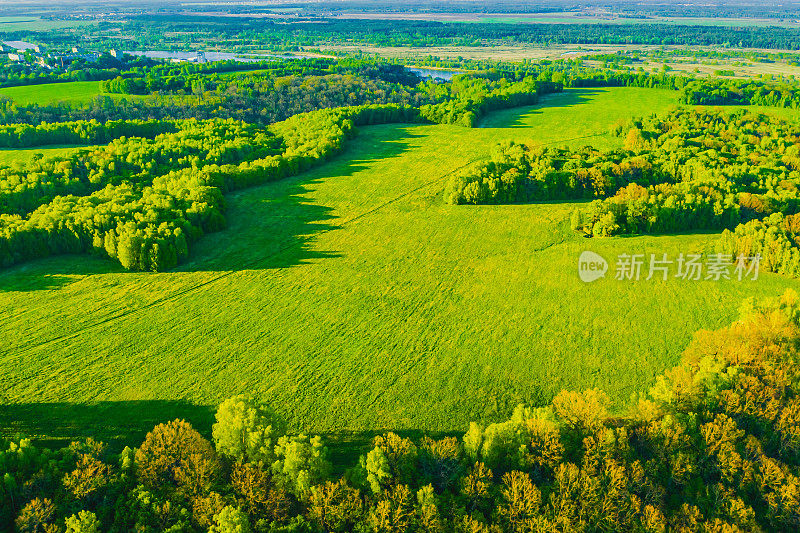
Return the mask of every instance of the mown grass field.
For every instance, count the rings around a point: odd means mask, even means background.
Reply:
[[[465,20],[462,22],[533,24],[618,24],[622,25],[641,24],[662,24],[686,26],[754,27],[779,27],[796,28],[799,24],[793,19],[764,18],[706,17],[668,17],[662,16],[632,17],[587,16],[574,13],[564,13],[562,14],[541,14],[514,16],[476,16],[475,20]]]
[[[67,156],[75,151],[88,148],[87,146],[60,145],[56,146],[38,147],[22,149],[4,149],[0,148],[0,166],[8,166],[15,163],[26,164],[38,156],[47,157]]]
[[[98,24],[94,21],[84,20],[51,20],[38,17],[22,16],[9,16],[7,17],[0,17],[0,32],[33,31],[45,31],[58,29],[88,26]]]
[[[101,94],[116,97],[120,96],[101,92],[99,81],[87,81],[85,82],[71,82],[0,88],[0,97],[8,98],[20,104],[26,105],[33,104],[49,104],[58,102],[83,103],[89,102]]]
[[[463,12],[459,13],[344,13],[335,17],[341,19],[386,20],[422,20],[449,23],[538,24],[617,24],[621,25],[642,24],[659,24],[701,26],[744,27],[787,27],[794,28],[798,26],[798,22],[792,18],[709,17],[642,16],[638,17],[628,17],[613,15],[606,13],[590,14],[572,11],[558,12],[511,14],[492,14]]]
[[[570,57],[574,59],[584,56],[633,51],[652,52],[663,47],[651,45],[621,45],[601,44],[583,45],[551,44],[519,44],[487,47],[483,46],[402,47],[372,46],[351,45],[337,43],[320,45],[319,49],[333,53],[362,51],[387,57],[422,60],[431,55],[436,57],[454,59],[459,57],[478,60],[499,60],[516,62],[526,59],[538,60],[543,59],[555,60]],[[727,60],[719,60],[716,65],[709,61],[682,63],[668,62],[675,73],[683,72],[693,76],[697,67],[701,76],[708,76],[721,69],[730,69],[735,71],[737,77],[750,77],[768,74],[775,76],[800,76],[800,68],[791,65],[786,61],[778,61],[771,63],[750,62],[747,58],[740,57]],[[649,60],[641,65],[646,70],[661,69],[663,62]],[[686,49],[674,46],[664,46],[664,50]],[[600,63],[586,60],[587,65],[600,66]],[[697,47],[697,51],[711,49],[707,47]]]
[[[617,281],[609,277],[588,285],[577,278],[577,257],[588,248],[613,261],[620,253],[689,253],[709,247],[716,235],[685,235],[587,240],[570,231],[567,222],[576,204],[562,203],[498,206],[450,206],[443,203],[442,191],[450,172],[487,155],[495,142],[509,139],[559,145],[613,147],[621,141],[607,134],[609,127],[625,116],[664,111],[676,103],[674,92],[638,89],[574,90],[548,98],[543,105],[495,113],[478,129],[433,125],[389,125],[366,127],[337,159],[300,176],[228,196],[229,227],[196,243],[191,260],[174,271],[156,274],[123,272],[106,260],[61,256],[0,271],[0,383],[0,427],[51,439],[90,434],[133,443],[156,423],[180,415],[208,433],[213,407],[225,397],[248,392],[270,403],[291,428],[350,437],[387,429],[420,432],[462,432],[471,420],[495,420],[507,416],[517,403],[543,404],[561,389],[603,388],[619,407],[634,393],[648,389],[657,374],[675,363],[696,329],[721,327],[733,320],[744,297],[776,295],[798,282],[763,273],[758,282]]]

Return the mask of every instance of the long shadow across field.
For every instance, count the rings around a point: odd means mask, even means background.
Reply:
[[[194,427],[209,434],[214,418],[214,407],[198,405],[182,401],[149,400],[141,401],[74,403],[37,403],[0,405],[0,435],[13,438],[19,436],[32,438],[47,445],[62,446],[72,441],[91,437],[119,448],[140,443],[148,431],[158,424],[179,418],[189,421]]]
[[[53,290],[63,287],[72,283],[82,276],[90,274],[100,274],[123,271],[121,266],[108,261],[81,255],[65,255],[32,261],[0,271],[0,292],[13,291],[22,292],[42,290]]]
[[[175,272],[226,271],[291,267],[311,261],[337,256],[337,252],[313,250],[309,244],[315,234],[336,229],[330,208],[309,202],[307,195],[321,180],[344,178],[354,175],[372,161],[397,157],[409,149],[409,141],[416,136],[405,128],[394,128],[377,143],[356,155],[350,141],[343,152],[321,166],[296,176],[268,184],[238,191],[226,196],[228,227],[219,232],[205,236],[191,246],[189,260],[176,268]],[[69,284],[84,275],[124,272],[119,264],[107,258],[92,258],[86,255],[66,255],[31,261],[0,271],[0,292],[17,291],[54,290]],[[571,89],[562,93],[547,95],[535,106],[496,111],[484,119],[480,127],[505,128],[530,128],[524,117],[541,113],[543,108],[573,107],[590,101],[591,97],[601,91],[596,89]]]
[[[347,178],[366,168],[370,162],[399,156],[409,149],[409,140],[416,136],[405,128],[399,127],[391,130],[369,149],[369,153],[363,150],[357,153],[349,143],[341,153],[322,165],[298,175],[271,183],[234,192],[226,196],[228,225],[222,231],[206,235],[191,245],[189,260],[175,268],[174,272],[231,271],[293,267],[311,261],[337,256],[336,252],[313,250],[309,244],[315,235],[339,227],[329,221],[335,218],[330,207],[315,204],[308,199],[308,193],[323,180]],[[107,258],[92,258],[87,255],[65,255],[31,261],[0,271],[0,292],[17,291],[54,290],[69,284],[84,275],[125,272],[119,264]]]
[[[330,208],[309,202],[306,195],[320,180],[348,177],[365,168],[370,161],[395,157],[408,150],[408,140],[415,136],[406,128],[395,128],[366,154],[359,154],[362,159],[354,159],[353,146],[347,146],[343,152],[322,166],[299,175],[273,183],[235,192],[226,197],[229,207],[227,211],[228,227],[220,232],[205,236],[191,246],[189,261],[177,267],[174,271],[231,271],[295,266],[313,260],[336,256],[334,252],[313,251],[308,244],[314,234],[335,229],[328,221],[334,218]],[[21,292],[57,289],[71,283],[83,275],[124,272],[118,263],[108,259],[66,255],[31,261],[0,271],[0,292],[14,291]],[[603,91],[596,89],[571,89],[562,93],[547,95],[535,106],[495,111],[483,120],[480,127],[513,129],[531,127],[524,119],[533,114],[540,114],[543,108],[573,107],[590,101],[592,96]]]
[[[178,400],[113,401],[83,403],[37,403],[0,405],[0,437],[15,439],[20,438],[32,438],[36,444],[56,448],[67,446],[71,442],[92,438],[109,445],[113,451],[119,452],[126,446],[135,447],[141,445],[147,433],[157,425],[177,419],[185,420],[207,438],[211,439],[216,406],[198,405]],[[395,430],[383,429],[348,432],[322,433],[331,452],[330,458],[339,471],[354,465],[359,455],[369,450],[372,439],[377,435],[392,431],[404,437],[420,438],[425,435],[437,438],[444,436],[454,436],[452,432],[424,432],[416,430]],[[285,427],[285,422],[273,412],[269,414],[274,426],[279,430]]]
[[[478,126],[484,128],[509,128],[514,129],[529,128],[530,124],[525,122],[524,117],[543,113],[543,108],[566,108],[580,105],[591,101],[591,97],[601,92],[597,89],[571,89],[560,93],[549,94],[542,97],[539,103],[533,106],[496,111],[486,116]]]
[[[364,170],[373,162],[398,157],[409,150],[411,138],[419,137],[401,126],[387,131],[376,143],[368,145],[367,149],[354,147],[351,140],[344,151],[323,165],[293,177],[269,184],[235,192],[227,197],[228,227],[217,233],[205,236],[193,246],[192,259],[174,270],[179,271],[227,271],[281,268],[301,265],[310,261],[339,256],[339,252],[313,250],[311,242],[317,234],[340,228],[339,224],[330,221],[339,218],[332,208],[316,204],[308,196],[322,181],[347,179]]]

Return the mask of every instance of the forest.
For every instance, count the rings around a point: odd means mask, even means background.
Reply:
[[[679,531],[789,531],[800,527],[800,455],[797,346],[800,342],[800,295],[790,290],[778,298],[745,301],[736,322],[720,329],[697,332],[678,365],[658,376],[648,393],[632,400],[623,415],[611,415],[602,390],[562,391],[545,407],[518,406],[509,420],[485,425],[473,423],[462,437],[412,439],[390,432],[375,436],[370,449],[341,472],[334,472],[328,445],[321,437],[287,432],[272,418],[270,406],[242,395],[220,403],[209,440],[182,419],[156,425],[139,446],[116,453],[91,437],[54,450],[24,439],[0,442],[0,528],[14,527],[21,533],[44,531],[91,532],[159,531],[268,532],[387,532]]]
[[[57,70],[32,62],[13,62],[3,59],[0,63],[0,87],[20,86],[60,82],[101,80],[110,79],[129,69],[134,69],[153,64],[144,58],[139,57],[127,56],[123,62],[107,54],[102,54],[97,61],[91,62],[78,57]]]
[[[214,118],[232,118],[249,122],[268,123],[283,120],[295,114],[323,108],[377,104],[398,104],[419,107],[450,103],[431,113],[443,115],[447,106],[465,107],[467,100],[482,98],[477,92],[498,90],[506,84],[536,81],[538,94],[559,91],[558,87],[628,87],[663,88],[679,91],[681,102],[692,105],[756,105],[797,108],[800,102],[795,83],[752,79],[693,79],[667,72],[647,72],[641,69],[618,70],[588,66],[584,60],[565,59],[518,63],[467,60],[453,61],[422,60],[415,63],[466,70],[446,83],[422,80],[397,59],[342,58],[338,59],[303,59],[255,64],[226,61],[205,64],[157,65],[115,71],[99,84],[103,95],[86,104],[41,104],[23,105],[0,98],[0,118],[6,123],[29,123],[87,120]],[[511,92],[535,92],[529,87],[503,88],[504,98]],[[515,106],[535,103],[533,96],[521,100],[517,97]],[[489,104],[483,111],[473,109],[478,117],[495,107]],[[604,60],[619,62],[624,56],[612,55]]]
[[[352,60],[292,61],[280,67],[263,69],[236,74],[178,73],[172,69],[153,69],[133,77],[117,77],[100,84],[105,93],[86,104],[60,103],[23,105],[0,97],[0,119],[5,123],[22,123],[37,125],[42,122],[56,122],[82,120],[197,119],[227,118],[264,124],[281,121],[296,114],[324,108],[367,105],[394,104],[425,108],[435,122],[458,120],[469,111],[479,118],[489,110],[536,103],[539,94],[561,91],[561,74],[555,74],[556,82],[550,83],[554,70],[535,74],[528,71],[473,71],[456,76],[449,82],[422,81],[418,76],[399,65],[381,61]],[[125,94],[123,98],[110,98],[113,93]]]
[[[683,89],[681,97],[682,102],[693,105],[754,105],[791,108],[795,109],[800,107],[800,93],[795,85],[768,83],[756,80],[698,80],[688,83]]]
[[[225,43],[242,50],[262,48],[291,51],[333,43],[357,43],[365,45],[430,47],[453,46],[487,46],[522,43],[613,44],[629,44],[742,47],[750,48],[790,50],[800,50],[800,35],[797,28],[746,26],[704,25],[685,26],[668,24],[632,22],[624,24],[586,23],[559,24],[554,23],[521,24],[476,22],[468,24],[456,24],[419,20],[365,20],[327,19],[324,24],[308,24],[316,18],[301,19],[288,24],[257,17],[238,17],[233,21],[225,17],[194,16],[187,14],[178,18],[168,14],[147,13],[134,15],[121,24],[107,24],[108,28],[117,28],[124,34],[134,34],[139,47],[165,46],[164,35],[175,35],[168,44],[178,46],[189,41],[188,37]],[[120,41],[115,32],[109,32],[101,38],[110,47],[118,46]],[[50,33],[47,37],[55,44],[68,41],[71,34]]]
[[[0,530],[18,533],[290,533],[779,532],[800,530],[800,297],[791,287],[800,276],[800,77],[800,33],[787,6],[648,5],[577,13],[566,1],[538,13],[574,17],[576,23],[349,19],[347,13],[359,0],[329,7],[148,3],[68,12],[42,4],[41,30],[13,29],[28,22],[0,17],[3,40],[28,40],[71,53],[62,65],[0,59],[0,85],[34,92],[46,83],[53,98],[0,98],[0,302],[7,310],[0,324]],[[572,276],[581,249],[600,253],[701,251],[729,259],[758,258],[763,277],[758,284],[615,284],[611,277],[590,286]],[[241,60],[169,62],[110,50],[234,52]],[[643,19],[681,14],[707,17],[738,12],[747,23],[669,23]],[[91,82],[86,97],[64,102],[58,92],[76,81]],[[370,14],[418,13],[383,1],[362,8]],[[483,4],[479,15],[524,13],[530,8],[510,0],[507,11]],[[707,61],[705,73],[674,72],[681,61]],[[461,3],[430,8],[429,13],[473,14]],[[744,76],[733,61],[758,63],[759,75]],[[779,25],[749,23],[759,16],[780,17]],[[446,68],[423,79],[413,67]]]
[[[396,59],[342,58],[338,59],[306,58],[278,62],[248,63],[225,61],[203,64],[169,64],[159,63],[110,72],[99,84],[103,95],[86,104],[45,103],[24,105],[0,98],[0,118],[6,123],[38,123],[83,120],[226,118],[266,124],[283,120],[295,114],[323,108],[377,104],[396,104],[428,108],[435,122],[442,122],[445,113],[463,115],[467,105],[478,119],[495,105],[488,103],[474,104],[483,97],[480,93],[501,89],[505,100],[512,92],[529,93],[527,97],[516,96],[514,105],[534,104],[537,94],[559,91],[558,87],[629,87],[662,88],[679,91],[681,102],[691,105],[756,105],[791,108],[800,108],[795,82],[777,80],[712,78],[694,79],[664,71],[647,72],[640,68],[621,70],[588,66],[584,60],[565,59],[518,63],[467,60],[453,61],[416,61],[420,64],[466,69],[448,82],[423,81]],[[601,60],[619,62],[626,56],[612,55]],[[534,92],[531,81],[539,82]],[[504,85],[518,83],[513,89]]]
[[[0,127],[0,146],[25,147],[53,144],[100,144],[112,139],[108,145],[80,151],[71,156],[37,159],[29,164],[0,170],[0,264],[6,266],[36,258],[65,253],[91,253],[116,259],[127,270],[157,271],[172,268],[188,256],[188,245],[207,232],[217,231],[225,226],[223,194],[232,190],[276,180],[304,170],[340,151],[355,126],[376,123],[426,121],[472,127],[490,110],[536,103],[540,93],[561,91],[562,85],[528,78],[517,82],[459,75],[450,84],[423,83],[406,93],[367,92],[370,101],[390,103],[343,107],[319,100],[325,93],[322,87],[331,87],[340,95],[349,85],[338,74],[321,85],[307,79],[300,87],[287,80],[283,88],[299,88],[318,99],[312,103],[290,92],[280,107],[299,105],[318,110],[305,113],[285,112],[292,117],[266,128],[231,118],[133,121],[81,121]],[[271,98],[284,96],[272,86],[258,88]],[[264,124],[273,123],[265,108],[258,110]],[[235,97],[226,99],[232,109],[243,110]],[[351,92],[345,103],[354,103]],[[416,106],[420,101],[433,103]]]
[[[703,230],[725,230],[718,249],[733,257],[763,255],[765,270],[793,275],[798,274],[798,228],[795,215],[800,211],[800,166],[797,123],[747,111],[697,111],[678,109],[666,115],[635,120],[615,127],[615,133],[624,137],[624,149],[615,151],[603,152],[588,147],[578,151],[513,143],[497,146],[491,160],[478,163],[451,178],[446,195],[451,204],[481,204],[578,199],[593,199],[588,207],[576,209],[571,222],[573,227],[588,236],[606,237],[623,234],[659,234]]]
[[[0,169],[0,255],[4,266],[35,258],[57,254],[87,252],[115,258],[125,269],[156,271],[173,267],[188,256],[188,244],[207,232],[220,230],[224,225],[224,192],[281,178],[301,171],[339,151],[356,124],[415,120],[415,110],[398,106],[367,106],[314,112],[294,117],[270,130],[231,120],[198,121],[193,118],[176,124],[165,122],[109,124],[108,130],[144,133],[146,129],[154,138],[121,136],[105,147],[79,152],[69,158],[40,159],[21,169]],[[42,126],[18,130],[18,138],[49,138],[53,126]],[[92,125],[79,122],[65,125],[70,134],[78,136]]]

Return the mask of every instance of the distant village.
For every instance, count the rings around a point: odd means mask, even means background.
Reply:
[[[79,60],[88,63],[96,62],[105,54],[118,59],[122,59],[123,55],[129,53],[121,50],[111,49],[106,52],[88,51],[78,46],[73,46],[69,52],[58,51],[49,51],[42,45],[21,41],[5,41],[0,43],[0,58],[4,55],[12,62],[33,66],[37,65],[48,70],[63,70],[75,61]],[[185,62],[204,63],[208,62],[204,52],[198,50],[193,57],[181,58],[170,58],[169,61],[178,63]]]

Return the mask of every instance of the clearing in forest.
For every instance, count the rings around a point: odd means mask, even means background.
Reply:
[[[568,229],[573,203],[490,206],[451,206],[441,196],[448,175],[472,161],[487,157],[496,141],[511,140],[577,147],[588,144],[607,149],[622,143],[607,132],[621,118],[664,111],[676,104],[676,92],[630,88],[570,90],[547,98],[538,106],[494,113],[476,129],[437,125],[387,125],[366,127],[335,160],[299,176],[229,195],[227,229],[199,240],[189,261],[172,271],[155,274],[124,272],[110,261],[81,257],[59,257],[27,263],[0,272],[0,305],[7,310],[0,324],[0,379],[4,384],[1,422],[40,436],[69,437],[94,432],[102,438],[136,441],[157,422],[181,416],[207,431],[210,411],[222,398],[249,392],[272,405],[291,428],[320,432],[366,432],[385,429],[439,432],[463,431],[470,420],[505,418],[517,403],[543,404],[561,389],[602,388],[619,404],[652,385],[655,376],[676,363],[695,330],[730,324],[741,301],[748,296],[774,296],[797,282],[767,274],[751,284],[734,281],[616,281],[612,278],[585,285],[577,276],[577,257],[587,248],[611,259],[621,253],[689,253],[704,250],[717,235],[679,235],[587,240]]]

